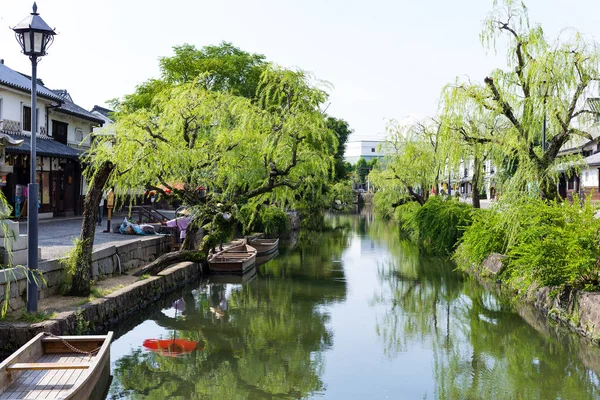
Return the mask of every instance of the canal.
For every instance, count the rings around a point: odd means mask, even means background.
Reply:
[[[396,227],[364,213],[355,215],[338,215],[327,218],[333,228],[327,233],[304,233],[296,245],[260,267],[255,276],[203,280],[165,300],[154,309],[141,314],[120,326],[111,349],[112,383],[107,398],[158,399],[572,399],[600,399],[600,350],[561,328],[547,323],[534,311],[493,294],[475,281],[454,271],[454,266],[444,259],[421,256],[414,246],[401,240]],[[154,339],[177,340],[179,349],[168,351],[153,349]]]

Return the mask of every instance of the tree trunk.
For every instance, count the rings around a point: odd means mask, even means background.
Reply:
[[[101,165],[92,179],[89,189],[84,201],[82,225],[80,239],[76,246],[80,247],[74,254],[74,260],[69,260],[74,263],[75,267],[70,294],[77,296],[89,296],[91,288],[90,286],[92,263],[92,252],[94,241],[100,201],[102,196],[104,187],[114,167],[111,162],[106,162]]]
[[[412,186],[408,186],[407,188],[409,193],[414,200],[418,202],[421,206],[424,205],[425,201],[425,199],[417,192],[415,192]]]
[[[472,202],[473,208],[480,209],[480,187],[482,164],[481,158],[477,154],[474,157],[474,172],[472,180]]]
[[[137,276],[148,274],[154,275],[176,263],[188,261],[198,263],[202,263],[206,260],[206,256],[202,252],[194,250],[182,250],[165,254],[159,257],[154,261],[132,275]]]

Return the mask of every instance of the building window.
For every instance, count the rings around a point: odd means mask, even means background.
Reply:
[[[83,132],[80,128],[76,128],[74,134],[75,132],[75,142],[79,144],[80,143],[83,141]]]
[[[22,120],[23,126],[23,130],[31,132],[31,107],[27,106],[23,106],[23,122]]]
[[[371,152],[375,152],[376,149],[375,148],[371,148]]]
[[[52,120],[52,135],[58,143],[67,144],[67,136],[68,124],[60,121]]]
[[[4,99],[0,98],[0,120],[3,120],[3,100]]]

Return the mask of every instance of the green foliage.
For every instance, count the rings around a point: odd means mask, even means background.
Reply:
[[[329,197],[330,197],[329,201],[333,209],[339,211],[344,211],[349,210],[353,206],[354,196],[351,183],[348,181],[340,181],[335,184],[330,188]]]
[[[338,142],[335,154],[335,180],[340,181],[345,180],[348,176],[348,172],[346,164],[344,161],[345,146],[349,137],[353,132],[348,123],[344,120],[335,118],[330,116],[326,120],[327,128],[331,129],[335,133]]]
[[[409,125],[404,125],[392,120],[387,129],[388,133],[387,141],[383,144],[385,148],[385,158],[380,162],[376,162],[375,167],[368,177],[379,191],[389,191],[397,194],[398,203],[409,200],[416,200],[422,203],[426,200],[426,192],[438,183],[442,169],[445,165],[446,160],[444,154],[438,151],[439,130],[436,123],[432,121],[422,122]]]
[[[20,319],[25,322],[32,323],[36,323],[55,318],[57,314],[56,312],[39,312],[35,313],[23,312],[21,315]]]
[[[598,282],[598,257],[600,253],[600,221],[594,215],[596,210],[588,200],[581,208],[576,198],[573,205],[567,203],[547,202],[534,198],[526,198],[513,206],[512,214],[517,213],[522,217],[516,221],[512,230],[507,231],[509,238],[507,256],[507,267],[504,274],[510,283],[517,289],[524,290],[535,284],[545,286],[570,285],[576,287],[582,287],[586,284]]]
[[[81,240],[79,237],[74,239],[73,247],[69,251],[65,257],[58,260],[64,268],[65,274],[64,280],[61,282],[60,291],[61,294],[65,295],[70,292],[73,276],[75,274],[77,267],[77,260],[81,259],[82,256],[85,250],[84,250],[87,244],[87,240]]]
[[[412,201],[410,201],[397,207],[393,213],[393,219],[398,222],[401,234],[415,243],[419,243],[419,226],[417,218],[417,213],[421,207],[419,203]]]
[[[464,231],[472,222],[472,210],[470,206],[455,199],[438,196],[431,196],[424,205],[420,206],[418,202],[412,201],[407,202],[395,208],[393,218],[399,225],[403,235],[419,245],[421,249],[428,253],[435,254],[451,254]]]
[[[261,222],[265,235],[272,237],[278,237],[290,231],[290,221],[288,215],[282,210],[276,207],[270,207],[265,207],[261,208],[260,212],[260,216]]]
[[[366,180],[366,178],[369,174],[371,168],[367,161],[362,157],[357,161],[356,168],[358,178],[358,182],[361,184],[365,184]]]
[[[82,335],[88,333],[90,329],[90,322],[86,320],[83,314],[84,313],[84,309],[78,309],[75,313],[75,323],[76,321],[75,330],[75,334],[78,335]]]
[[[486,257],[493,253],[505,254],[507,243],[507,235],[501,213],[494,209],[480,209],[475,211],[472,224],[467,227],[453,256],[459,268],[463,269],[467,269],[472,266],[478,266],[482,264]]]
[[[483,81],[459,80],[445,88],[442,97],[442,132],[445,139],[443,148],[453,169],[463,156],[486,155],[493,159],[498,169],[496,177],[504,195],[517,197],[530,192],[532,183],[537,182],[535,194],[550,199],[557,196],[557,181],[563,169],[558,167],[581,159],[580,155],[567,159],[558,156],[561,148],[572,148],[580,146],[592,138],[587,130],[599,114],[586,106],[588,98],[592,96],[599,79],[597,71],[600,61],[599,47],[593,39],[572,29],[553,40],[548,39],[540,25],[530,24],[527,7],[521,2],[512,0],[494,1],[494,9],[486,19],[481,37],[482,44],[489,50],[496,51],[496,44],[502,44],[507,50],[506,66],[492,70]],[[543,142],[542,132],[546,133],[546,146]]]
[[[92,169],[108,161],[116,165],[107,185],[122,189],[116,191],[118,199],[125,200],[130,189],[142,187],[161,193],[167,185],[172,185],[172,197],[195,209],[193,226],[206,227],[211,235],[220,236],[208,244],[229,238],[237,217],[245,217],[235,211],[247,207],[251,211],[266,205],[275,205],[282,209],[297,209],[303,206],[328,207],[328,191],[333,179],[335,153],[338,146],[337,134],[328,127],[321,108],[327,99],[326,85],[305,72],[282,69],[271,65],[262,65],[255,98],[249,99],[233,90],[215,88],[216,82],[211,72],[204,72],[190,81],[179,73],[153,96],[151,108],[124,108],[115,125],[115,137],[97,139],[86,160]],[[220,227],[216,215],[227,213],[233,220]],[[206,196],[200,197],[197,190],[200,185],[207,188]],[[251,212],[249,222],[256,217]],[[193,49],[184,49],[187,55]]]
[[[448,199],[441,196],[431,196],[423,206],[418,209],[414,215],[414,223],[418,228],[419,245],[431,254],[450,254],[461,237],[464,231],[472,223],[471,207],[468,205],[452,198]]]

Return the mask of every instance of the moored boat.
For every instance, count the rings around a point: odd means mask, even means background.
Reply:
[[[243,245],[227,249],[217,253],[210,257],[208,261],[210,271],[216,273],[243,273],[253,267],[256,261],[257,250],[255,248],[244,243]]]
[[[0,364],[0,399],[66,399],[73,400],[104,399],[110,380],[110,344],[113,334],[89,336],[55,336],[43,332],[36,336]]]
[[[273,239],[252,238],[248,244],[253,247],[257,250],[257,255],[258,257],[267,255],[273,253],[278,250],[279,238]]]

